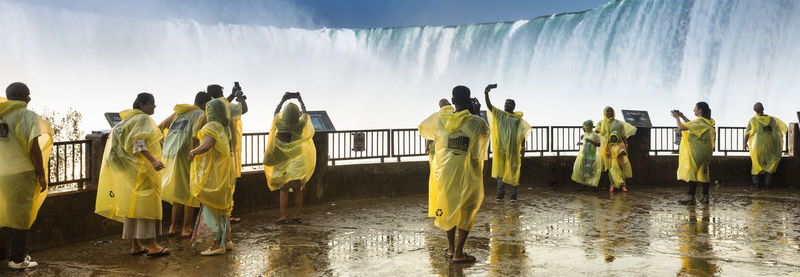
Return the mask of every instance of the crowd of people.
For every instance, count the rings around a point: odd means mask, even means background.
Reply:
[[[120,112],[121,121],[111,129],[104,151],[98,183],[95,213],[123,224],[122,238],[132,241],[129,255],[166,256],[171,250],[159,245],[156,238],[162,234],[162,200],[172,205],[170,228],[166,235],[190,239],[193,246],[204,248],[199,254],[205,256],[221,255],[234,249],[230,224],[236,220],[231,217],[236,180],[241,174],[241,116],[248,111],[246,97],[237,82],[228,97],[223,97],[223,87],[215,84],[196,94],[193,104],[176,104],[173,114],[158,124],[151,118],[156,108],[154,95],[147,93],[138,93],[131,108]],[[490,143],[493,154],[491,176],[497,180],[497,201],[504,200],[506,185],[510,186],[510,201],[518,201],[521,161],[525,151],[525,139],[531,128],[512,99],[505,100],[503,110],[493,106],[489,94],[496,85],[489,85],[484,92],[488,120],[480,116],[480,103],[464,85],[453,88],[451,101],[439,100],[440,110],[419,123],[419,134],[428,141],[430,167],[428,216],[435,218],[434,225],[445,231],[448,243],[444,254],[455,263],[475,262],[475,258],[463,250],[484,198],[483,171]],[[15,271],[38,266],[28,254],[28,233],[47,194],[48,184],[47,164],[53,145],[53,131],[49,123],[27,108],[31,92],[25,84],[17,82],[6,87],[6,98],[0,98],[0,152],[3,162],[0,168],[0,227],[10,228],[8,268]],[[285,93],[275,110],[263,161],[268,190],[280,190],[280,217],[274,221],[278,224],[302,223],[303,189],[313,174],[317,155],[312,138],[315,131],[300,93]],[[584,122],[579,152],[573,168],[572,179],[577,183],[596,188],[603,173],[607,172],[611,193],[617,189],[627,193],[626,179],[633,177],[628,154],[628,138],[636,134],[636,127],[616,119],[614,108],[606,107],[596,127],[591,119]],[[678,203],[694,204],[697,185],[702,184],[702,203],[709,203],[709,168],[716,135],[708,103],[698,102],[694,109],[695,119],[691,121],[678,110],[671,112],[682,135],[677,179],[689,183],[689,194]],[[758,188],[761,175],[765,175],[764,185],[769,186],[781,156],[782,138],[787,129],[786,124],[776,118],[764,114],[764,106],[758,102],[754,108],[756,115],[750,121],[745,132],[745,147],[751,150],[753,186]],[[288,218],[289,193],[294,193],[296,211],[293,217]],[[285,103],[293,99],[300,105]]]

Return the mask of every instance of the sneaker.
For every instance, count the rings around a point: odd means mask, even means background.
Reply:
[[[684,205],[691,205],[695,204],[695,199],[694,195],[688,194],[687,195],[684,199],[678,200],[678,203]]]
[[[702,194],[702,195],[699,201],[702,203],[707,204],[709,203],[709,194]]]
[[[517,195],[511,195],[510,200],[512,202],[518,201],[517,200]]]
[[[504,199],[504,194],[498,194],[496,198],[496,202],[497,201]]]
[[[233,245],[232,241],[227,241],[225,245],[226,250],[234,250],[234,243]]]
[[[20,262],[21,263],[16,263],[12,261],[8,261],[8,269],[12,271],[18,271],[30,269],[34,268],[38,266],[37,262],[31,260],[29,256],[27,256],[24,261]]]
[[[201,252],[201,256],[210,256],[221,255],[226,253],[226,249],[223,247],[218,248],[213,250],[211,249],[210,248],[206,250]]]

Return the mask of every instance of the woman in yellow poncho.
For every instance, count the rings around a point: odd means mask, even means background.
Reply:
[[[682,137],[679,152],[679,163],[677,174],[678,179],[689,183],[690,188],[687,197],[678,201],[681,204],[694,204],[697,183],[703,183],[703,194],[700,200],[703,203],[709,203],[709,191],[710,185],[709,166],[715,144],[716,133],[714,128],[715,123],[711,116],[711,110],[709,106],[706,102],[698,102],[694,109],[694,113],[698,118],[694,120],[690,121],[678,110],[671,111],[672,115],[676,120],[677,127],[681,132]]]
[[[601,145],[601,137],[592,131],[594,127],[592,120],[586,120],[583,124],[584,135],[582,137],[582,141],[578,143],[581,147],[573,167],[572,180],[578,183],[597,188],[601,176],[603,167],[602,154],[600,147]]]
[[[233,245],[230,235],[229,217],[233,208],[233,196],[235,179],[233,169],[233,156],[230,146],[230,140],[231,134],[228,126],[230,119],[230,113],[229,106],[220,99],[215,99],[208,102],[206,106],[206,115],[208,122],[196,135],[202,144],[189,152],[189,156],[192,161],[191,170],[190,188],[192,195],[202,203],[201,209],[192,238],[193,245],[210,241],[214,242],[210,248],[200,254],[206,256],[223,254],[228,250],[233,250]]]
[[[99,177],[95,213],[110,219],[124,223],[122,239],[132,239],[131,255],[146,253],[150,256],[163,256],[169,254],[169,250],[158,245],[155,238],[161,234],[162,207],[161,202],[161,176],[158,171],[165,167],[156,157],[161,157],[161,144],[162,134],[154,121],[150,118],[156,106],[153,95],[146,93],[142,93],[137,96],[132,109],[120,112],[122,121],[113,127],[106,143]],[[146,249],[139,241],[146,240]]]
[[[231,148],[234,154],[234,165],[232,168],[235,178],[241,177],[241,155],[242,125],[241,116],[248,112],[248,106],[246,101],[246,97],[237,82],[227,97],[223,97],[223,87],[217,84],[208,85],[206,93],[212,98],[221,100],[229,106],[230,114],[230,122],[227,127],[230,129],[231,134]],[[240,218],[231,216],[230,221],[236,224],[242,220]],[[231,103],[234,99],[239,103]]]
[[[162,160],[165,165],[162,175],[162,199],[172,205],[172,216],[168,235],[176,235],[178,231],[178,219],[183,210],[183,223],[180,237],[189,237],[192,233],[194,210],[201,205],[191,194],[189,190],[190,170],[190,161],[186,157],[191,149],[199,144],[196,137],[198,132],[206,122],[204,111],[205,105],[211,98],[204,92],[198,92],[195,98],[194,105],[184,104],[176,105],[173,114],[158,125],[166,133],[162,153]]]
[[[263,162],[268,187],[271,191],[280,190],[280,201],[281,217],[274,222],[281,224],[287,223],[288,197],[289,192],[295,192],[296,211],[292,221],[296,223],[301,223],[303,192],[305,185],[311,177],[314,171],[316,163],[316,150],[313,142],[314,130],[310,117],[306,112],[305,105],[298,93],[295,97],[286,92],[275,111],[275,116],[270,131]],[[284,102],[294,97],[301,103],[301,109],[291,102],[281,111]]]
[[[426,150],[429,156],[429,200],[428,217],[436,217],[436,203],[438,196],[438,187],[436,171],[435,141],[431,140],[427,140]],[[439,104],[440,109],[439,112],[440,114],[452,112],[454,111],[454,107],[445,99],[440,99]]]
[[[608,171],[612,166],[611,154],[609,156],[609,144],[605,142],[610,142],[612,133],[618,134],[619,141],[624,145],[627,145],[627,138],[634,135],[637,131],[636,127],[626,122],[615,119],[615,110],[609,106],[604,109],[604,119],[597,124],[595,131],[603,138],[603,143],[601,146],[601,150],[604,163],[603,170]],[[623,168],[623,172],[630,172],[630,164],[628,161]],[[615,187],[620,187],[612,182],[609,188],[609,192],[613,192]],[[632,174],[625,174],[623,180],[626,178],[632,178]],[[628,191],[625,186],[623,191]]]
[[[485,87],[485,100],[489,111],[487,115],[490,123],[491,145],[493,155],[491,176],[497,179],[497,195],[496,200],[500,200],[504,198],[505,191],[504,188],[505,184],[511,185],[511,202],[516,201],[518,194],[521,163],[521,159],[524,154],[524,145],[525,139],[532,128],[526,121],[522,119],[523,113],[514,111],[516,106],[514,100],[508,98],[505,102],[503,110],[499,109],[492,105],[489,95],[493,85]]]
[[[36,267],[38,263],[31,260],[28,254],[28,231],[35,220],[39,209],[47,195],[48,182],[47,163],[52,149],[53,139],[53,132],[49,124],[34,112],[27,109],[27,105],[30,101],[30,92],[26,84],[16,82],[9,85],[6,90],[7,99],[0,97],[0,156],[2,160],[0,164],[0,227],[8,227],[10,231],[8,244],[10,252],[8,268],[12,270],[21,270]]]
[[[474,262],[476,258],[463,252],[464,245],[468,235],[474,225],[475,218],[484,198],[483,183],[483,163],[488,157],[489,128],[485,121],[479,116],[471,114],[469,110],[472,105],[469,88],[463,86],[458,86],[453,89],[453,102],[456,112],[435,113],[423,121],[418,127],[420,135],[426,139],[435,141],[436,169],[438,192],[436,203],[436,214],[435,226],[446,231],[449,245],[447,253],[453,256],[451,261],[460,263],[465,262]],[[458,233],[458,240],[456,241],[456,228]]]
[[[752,163],[752,184],[751,189],[757,189],[759,186],[759,175],[765,175],[764,181],[765,187],[769,188],[772,184],[772,175],[777,169],[779,163],[782,157],[783,143],[783,138],[788,129],[786,124],[778,118],[764,114],[764,106],[760,103],[755,103],[754,108],[756,115],[749,122],[745,131],[744,138],[744,148],[750,150],[750,155]]]

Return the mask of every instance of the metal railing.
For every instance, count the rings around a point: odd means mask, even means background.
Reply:
[[[391,153],[391,157],[396,157],[399,162],[401,157],[428,156],[426,149],[427,140],[419,135],[418,129],[414,128],[408,128],[404,129],[392,129],[391,132],[392,144]]]
[[[266,149],[268,138],[268,132],[260,132],[258,133],[244,133],[242,136],[242,154],[241,152],[242,161],[241,159],[242,166],[260,166],[263,164],[263,160],[264,150]]]
[[[680,140],[680,132],[678,132],[676,127],[668,127],[658,126],[651,128],[650,150],[656,156],[660,153],[674,154],[678,153]]]
[[[48,169],[49,173],[49,186],[61,186],[75,184],[78,188],[82,188],[91,178],[90,172],[92,160],[88,157],[91,150],[91,144],[89,140],[78,140],[74,141],[55,142],[50,156]]]
[[[382,163],[385,158],[391,157],[392,145],[392,134],[390,129],[375,129],[373,130],[357,130],[335,131],[328,132],[329,159],[334,165],[336,161],[363,159],[380,159]]]
[[[717,151],[727,156],[729,152],[736,153],[741,153],[750,152],[744,146],[744,136],[746,129],[745,127],[718,127],[717,136]],[[783,141],[783,146],[782,153],[787,154],[789,151],[788,139],[789,137],[787,132],[782,139]]]
[[[530,133],[527,137],[525,143],[525,153],[537,153],[541,156],[546,152],[550,152],[550,127],[546,126],[532,126],[532,129]]]
[[[558,155],[563,152],[576,152],[580,151],[580,147],[578,143],[581,137],[584,133],[582,126],[550,126],[551,133],[550,142],[550,151],[555,153]]]

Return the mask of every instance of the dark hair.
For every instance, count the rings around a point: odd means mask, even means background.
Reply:
[[[206,92],[210,97],[214,98],[218,98],[223,97],[223,87],[217,84],[210,84],[212,85],[208,85],[207,88]]]
[[[7,86],[5,93],[6,93],[6,97],[10,99],[27,93],[28,94],[30,93],[29,89],[26,84],[25,84],[21,82],[14,82]]]
[[[205,108],[206,103],[212,99],[208,94],[202,91],[201,91],[196,94],[194,102],[194,105],[203,109]]]
[[[138,94],[133,104],[133,108],[136,109],[141,109],[141,106],[149,101],[154,101],[154,96],[149,93],[143,92]]]
[[[707,119],[710,119],[711,117],[711,110],[709,106],[706,102],[698,102],[696,105],[701,111],[703,117]]]

